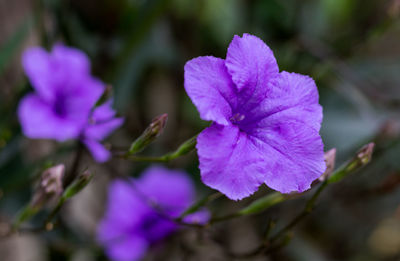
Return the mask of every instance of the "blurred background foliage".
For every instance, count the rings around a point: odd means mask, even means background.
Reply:
[[[317,208],[307,220],[295,229],[292,242],[286,247],[271,254],[269,260],[400,260],[400,125],[400,0],[124,0],[0,0],[0,222],[10,222],[19,208],[31,198],[32,181],[48,162],[70,164],[75,146],[71,141],[60,145],[50,141],[29,140],[22,135],[16,114],[19,98],[32,89],[22,71],[20,60],[21,54],[27,46],[40,45],[50,49],[53,44],[59,42],[82,49],[91,57],[93,73],[113,87],[115,108],[126,118],[126,124],[107,141],[115,147],[125,148],[142,132],[153,117],[168,112],[169,118],[164,134],[144,153],[148,155],[160,155],[176,148],[178,144],[201,131],[208,123],[202,121],[183,89],[183,69],[185,62],[194,57],[208,55],[225,57],[227,46],[235,34],[252,33],[263,39],[275,53],[280,69],[309,75],[315,79],[320,92],[320,101],[324,109],[324,119],[321,132],[326,149],[337,148],[338,164],[352,156],[360,145],[372,140],[377,143],[376,152],[370,165],[344,182],[334,185],[323,195]],[[134,164],[116,160],[97,167],[86,154],[83,166],[96,170],[96,178],[76,199],[71,201],[60,214],[59,228],[51,232],[0,239],[0,260],[106,260],[94,238],[95,225],[101,216],[106,198],[106,183],[117,173],[123,175],[138,175],[147,164]],[[279,227],[301,210],[304,199],[298,199],[280,205],[261,215],[234,220],[220,225],[200,240],[188,232],[174,237],[166,244],[155,247],[146,260],[231,260],[223,254],[222,248],[247,251],[256,245],[269,220],[274,220]],[[170,167],[185,168],[197,183],[201,195],[210,192],[200,181],[195,152],[188,156],[170,163]],[[220,198],[211,209],[218,213],[228,212],[246,204],[250,201],[235,202]],[[264,187],[254,197],[267,193],[268,189]],[[248,260],[266,260],[262,257]],[[188,247],[181,241],[190,242]]]

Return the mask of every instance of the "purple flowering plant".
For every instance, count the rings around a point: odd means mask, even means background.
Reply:
[[[197,148],[200,164],[201,177],[205,184],[221,192],[231,199],[236,200],[249,196],[263,183],[273,189],[283,193],[302,192],[310,188],[311,183],[325,172],[323,145],[319,132],[322,119],[322,108],[318,102],[318,91],[314,82],[310,77],[294,73],[280,72],[272,51],[263,41],[252,35],[244,34],[243,37],[235,36],[228,49],[226,60],[210,56],[194,58],[185,64],[185,90],[198,110],[202,119],[214,122],[209,127],[201,132],[197,139]]]
[[[194,200],[194,186],[186,173],[176,170],[169,170],[163,167],[157,166],[153,166],[144,171],[139,179],[121,180],[116,180],[111,183],[108,190],[108,201],[105,214],[98,228],[98,241],[105,247],[107,255],[113,260],[118,261],[127,261],[140,260],[149,248],[171,234],[179,228],[178,224],[172,220],[178,217]],[[184,222],[202,224],[208,221],[209,216],[208,212],[204,210],[184,217]]]
[[[23,55],[23,68],[34,90],[21,99],[17,113],[25,136],[35,139],[50,139],[58,141],[76,140],[85,145],[97,162],[107,162],[111,157],[138,162],[168,162],[197,149],[201,179],[204,184],[219,191],[195,202],[195,187],[185,172],[157,166],[147,168],[139,178],[131,178],[121,173],[124,179],[114,179],[108,187],[108,198],[104,214],[96,229],[96,242],[103,247],[108,258],[115,261],[133,261],[142,259],[151,248],[184,227],[210,228],[214,223],[241,216],[259,213],[279,203],[293,198],[292,191],[298,196],[310,188],[313,182],[322,184],[308,201],[303,212],[274,236],[263,241],[257,249],[261,251],[277,248],[276,241],[280,240],[290,228],[310,212],[322,190],[329,184],[336,182],[369,162],[373,149],[372,143],[362,148],[354,158],[335,170],[335,149],[324,155],[324,146],[319,133],[323,116],[316,85],[312,78],[299,74],[280,71],[273,52],[262,40],[252,35],[235,36],[228,48],[225,60],[211,56],[197,57],[187,62],[184,68],[184,89],[199,112],[201,119],[212,122],[209,127],[180,145],[176,150],[159,157],[137,156],[160,136],[167,121],[167,113],[156,117],[140,136],[126,149],[109,151],[100,143],[124,123],[124,119],[117,116],[112,107],[113,98],[104,102],[105,84],[91,74],[89,58],[80,50],[59,44],[54,46],[51,52],[39,47],[29,48]],[[58,202],[45,221],[44,229],[53,228],[52,220],[66,201],[81,191],[92,179],[92,172],[86,169],[79,174],[80,149],[75,160],[63,180],[59,177],[60,192],[54,197]],[[231,200],[240,200],[253,194],[263,184],[276,191],[263,196],[245,207],[227,215],[211,214],[208,204],[223,194]],[[34,209],[28,204],[16,219],[11,232],[17,231],[20,225],[35,215],[46,204],[39,204]],[[43,177],[51,168],[41,173]],[[252,251],[247,256],[259,253]]]
[[[80,139],[89,149],[96,161],[101,162],[107,161],[112,155],[99,143],[123,123],[123,118],[115,118],[115,113],[111,107],[111,100],[96,108],[94,106],[105,90],[105,85],[90,74],[90,62],[87,56],[80,50],[57,44],[50,53],[39,47],[29,48],[23,55],[23,68],[35,91],[26,95],[21,101],[18,110],[18,114],[24,134],[29,138],[50,139],[61,141],[72,139]]]

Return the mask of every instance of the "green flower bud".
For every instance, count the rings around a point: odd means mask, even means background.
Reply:
[[[163,114],[153,119],[151,123],[142,134],[142,135],[135,140],[131,145],[128,153],[126,154],[130,155],[135,154],[142,151],[143,150],[159,136],[160,136],[162,132],[165,127],[168,117],[168,115],[167,114]]]

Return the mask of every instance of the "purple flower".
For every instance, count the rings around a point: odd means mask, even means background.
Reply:
[[[213,121],[212,125],[199,134],[197,144],[202,179],[205,184],[224,193],[227,197],[236,200],[249,196],[263,183],[271,188],[284,193],[295,191],[301,192],[310,188],[310,184],[325,171],[323,145],[319,132],[322,116],[322,108],[319,104],[317,87],[310,77],[294,73],[280,72],[272,51],[261,39],[245,33],[243,37],[235,36],[230,45],[225,60],[210,56],[194,58],[185,65],[185,90],[199,111],[201,119]]]
[[[36,92],[27,95],[21,100],[18,110],[18,114],[22,127],[23,133],[28,137],[33,138],[54,139],[58,141],[81,138],[83,134],[83,140],[98,161],[104,161],[109,157],[98,142],[122,124],[122,120],[113,120],[114,113],[111,108],[109,103],[98,108],[92,113],[93,107],[105,89],[104,84],[90,74],[90,63],[88,57],[79,50],[61,45],[56,45],[50,54],[40,47],[29,48],[23,55],[23,68]],[[92,130],[97,129],[100,134]],[[92,125],[94,120],[96,124]]]
[[[110,259],[118,261],[130,261],[137,260],[144,256],[149,247],[158,242],[172,233],[178,228],[177,224],[168,218],[178,217],[194,200],[194,187],[190,180],[184,172],[170,170],[160,167],[151,167],[145,171],[140,179],[131,179],[130,183],[129,181],[116,180],[109,186],[109,190],[107,208],[104,216],[98,227],[98,240],[105,248],[106,252]],[[185,218],[184,221],[189,222],[205,223],[209,217],[208,212],[201,211]]]

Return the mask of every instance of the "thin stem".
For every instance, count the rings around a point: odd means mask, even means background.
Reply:
[[[253,256],[266,252],[272,251],[272,249],[277,249],[283,246],[289,242],[290,238],[286,236],[286,240],[282,240],[280,244],[274,246],[273,243],[280,239],[284,235],[285,235],[308,215],[313,211],[316,201],[322,192],[329,184],[337,182],[341,180],[348,175],[358,170],[363,167],[370,162],[373,153],[374,143],[368,143],[361,148],[351,160],[341,166],[334,172],[330,176],[325,179],[313,195],[308,201],[302,212],[297,215],[292,221],[280,230],[269,240],[265,239],[263,243],[254,250],[248,253],[242,254],[240,255],[246,257]]]
[[[158,157],[151,157],[133,156],[122,156],[122,158],[135,162],[166,162],[170,160],[171,159],[166,159],[168,158],[164,156]]]
[[[295,217],[291,222],[275,234],[269,241],[272,243],[288,232],[288,231],[294,227],[304,218],[309,214],[311,213],[315,205],[317,199],[320,195],[323,190],[327,187],[328,183],[328,181],[324,181],[318,188],[306,205],[302,212]]]
[[[82,143],[80,142],[79,141],[78,145],[74,160],[72,164],[72,166],[69,172],[67,172],[64,179],[63,186],[65,188],[69,186],[72,183],[76,176],[77,171],[79,167],[83,152],[83,150],[84,148]]]
[[[49,214],[44,222],[44,226],[49,223],[52,222],[53,219],[61,209],[65,202],[65,199],[63,198],[61,198],[56,207],[52,210],[50,214]]]
[[[328,185],[328,181],[326,179],[319,187],[307,203],[302,212],[295,217],[292,221],[280,230],[269,240],[266,235],[264,241],[260,245],[250,252],[241,254],[237,254],[231,253],[231,256],[237,258],[247,258],[259,255],[259,254],[272,252],[278,249],[287,244],[290,240],[284,240],[278,244],[273,244],[278,240],[290,230],[303,220],[307,215],[311,213],[315,205],[317,199],[321,193]],[[221,218],[216,221],[229,219],[237,216],[232,215]],[[270,227],[268,231],[269,234]]]
[[[187,140],[179,146],[176,150],[159,157],[149,157],[143,156],[145,157],[130,155],[126,153],[122,154],[115,154],[115,156],[132,161],[137,162],[168,162],[175,159],[187,154],[195,149],[197,140],[197,135]]]
[[[267,241],[270,234],[272,230],[275,225],[275,222],[273,220],[269,219],[267,228],[266,229],[264,233],[263,240],[265,242]]]
[[[212,224],[228,220],[241,216],[241,214],[237,212],[236,213],[225,215],[226,216],[216,217],[212,218],[209,222],[209,224]]]
[[[209,223],[215,223],[228,220],[239,217],[244,216],[257,214],[266,210],[280,203],[297,197],[302,194],[290,195],[282,194],[278,192],[273,192],[252,202],[251,204],[245,207],[234,213],[219,217],[215,217],[211,219]]]

